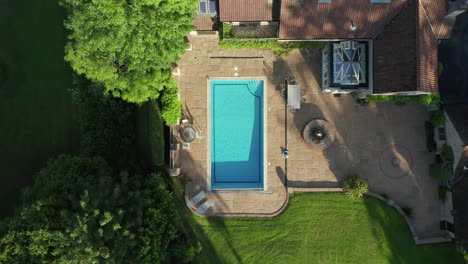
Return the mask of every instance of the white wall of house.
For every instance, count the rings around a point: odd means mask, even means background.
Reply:
[[[463,142],[457,132],[447,113],[445,113],[446,121],[446,128],[447,142],[452,148],[454,155],[454,169],[456,169],[456,167],[465,149]]]

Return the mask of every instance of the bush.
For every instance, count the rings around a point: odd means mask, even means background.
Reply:
[[[448,161],[452,161],[453,163],[454,157],[454,156],[452,148],[447,144],[445,144],[441,147],[440,154],[444,160]]]
[[[439,199],[442,201],[445,201],[447,197],[446,198],[447,194],[447,192],[451,189],[445,185],[439,185],[438,188]]]
[[[368,192],[368,184],[367,180],[356,174],[354,174],[345,179],[343,183],[343,189],[352,199],[362,197],[364,193]]]
[[[409,103],[418,103],[426,105],[433,105],[439,103],[440,97],[438,94],[423,94],[421,95],[369,95],[365,98],[369,101],[380,102],[393,102],[398,105],[403,105]]]
[[[430,121],[434,127],[446,126],[445,125],[445,116],[443,111],[442,110],[438,110],[436,111],[432,111],[430,114]]]
[[[75,76],[75,83],[74,96],[77,100],[80,108],[80,114],[79,118],[80,128],[80,147],[82,154],[90,156],[103,156],[108,163],[122,169],[127,167],[129,158],[132,154],[132,150],[136,140],[136,124],[135,117],[137,108],[136,104],[129,103],[120,98],[116,98],[109,95],[103,95],[104,87],[91,83],[82,76]]]
[[[431,122],[427,121],[425,123],[426,141],[426,146],[428,151],[431,152],[435,151],[437,147],[436,143],[434,139],[434,127]]]
[[[441,164],[438,163],[434,163],[430,165],[430,173],[431,177],[440,182],[440,183],[444,183],[451,179],[453,176],[453,170],[451,166],[448,166],[443,168]]]
[[[171,75],[170,76],[165,87],[164,91],[163,91],[160,99],[161,107],[161,114],[167,126],[176,125],[177,121],[181,116],[182,112],[182,107],[179,98],[178,94],[179,90],[174,81]]]

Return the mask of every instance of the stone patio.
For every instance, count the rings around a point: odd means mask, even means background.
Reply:
[[[358,173],[369,180],[370,191],[385,195],[403,207],[412,207],[415,227],[419,237],[430,237],[442,234],[439,229],[439,205],[436,182],[429,177],[429,165],[434,159],[434,155],[426,151],[424,121],[428,116],[426,108],[420,105],[397,106],[389,103],[371,103],[366,106],[358,105],[348,94],[337,97],[330,94],[320,94],[321,54],[318,50],[295,51],[286,56],[277,57],[268,50],[225,50],[219,47],[217,35],[190,36],[192,47],[179,61],[180,76],[176,76],[181,92],[181,99],[184,109],[184,115],[204,136],[191,144],[190,150],[177,150],[174,166],[181,168],[187,196],[191,197],[201,190],[207,190],[208,174],[208,154],[207,141],[209,137],[207,103],[207,80],[211,77],[267,77],[267,142],[268,146],[267,161],[267,185],[264,191],[213,191],[208,194],[217,202],[209,212],[210,215],[248,215],[267,216],[279,213],[286,206],[288,197],[284,182],[287,173],[288,187],[297,188],[332,188],[340,186],[339,182],[345,177],[353,173]],[[302,139],[302,131],[307,122],[316,118],[326,119],[335,129],[335,142],[325,151],[313,151],[305,145]],[[301,109],[293,113],[286,110],[280,92],[286,78],[293,78],[305,89]],[[282,156],[282,148],[287,148],[291,154],[286,162]]]

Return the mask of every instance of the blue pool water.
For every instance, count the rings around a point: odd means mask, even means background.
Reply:
[[[263,90],[264,84],[262,80],[254,81],[230,81],[211,81],[210,85],[211,93],[211,179],[212,189],[263,188],[263,146],[264,142],[263,119]]]

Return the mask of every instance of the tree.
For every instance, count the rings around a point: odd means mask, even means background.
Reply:
[[[166,85],[168,76],[172,77],[170,71],[171,64],[177,60],[187,47],[184,38],[193,28],[192,24],[198,0],[129,0],[125,1],[113,0],[61,0],[61,4],[68,10],[68,18],[65,23],[66,28],[70,30],[69,41],[65,46],[66,59],[77,73],[86,75],[90,80],[104,85],[107,92],[126,101],[138,103],[157,98]]]
[[[172,198],[163,181],[160,173],[147,176],[129,175],[123,172],[113,176],[111,169],[101,157],[94,158],[62,155],[48,163],[47,167],[40,171],[33,185],[25,190],[23,205],[15,216],[0,225],[0,263],[51,263],[56,264],[93,263],[165,263],[171,256],[170,246],[176,241],[180,241],[181,234],[177,227],[178,217]]]

